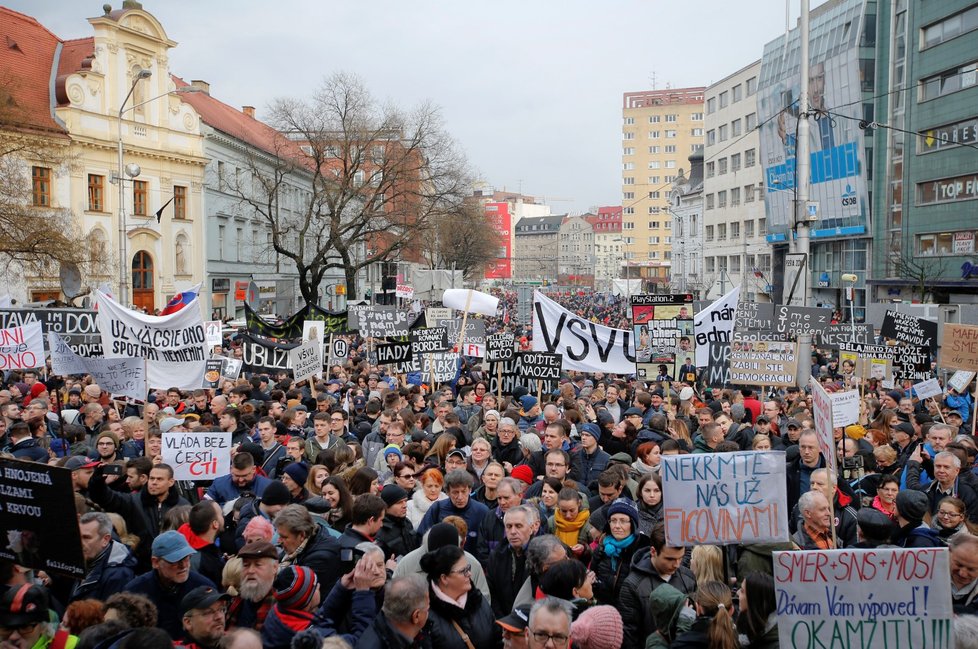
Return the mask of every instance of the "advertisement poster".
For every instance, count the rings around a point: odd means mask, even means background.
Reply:
[[[694,310],[692,294],[637,295],[631,297],[631,309],[633,332],[636,349],[636,369],[638,379],[648,381],[684,381],[690,374],[695,382],[696,372],[696,349],[694,345]]]

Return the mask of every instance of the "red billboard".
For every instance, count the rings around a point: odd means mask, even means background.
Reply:
[[[496,260],[488,263],[484,275],[486,279],[510,279],[512,275],[512,253],[513,249],[512,226],[512,219],[507,202],[491,202],[484,205],[485,214],[490,225],[500,238],[501,244]]]

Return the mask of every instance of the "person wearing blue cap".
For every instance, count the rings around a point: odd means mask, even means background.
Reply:
[[[610,455],[599,447],[598,443],[601,435],[600,427],[593,423],[584,423],[580,429],[580,448],[577,452],[581,468],[581,481],[584,486],[590,486],[606,468],[610,459]]]
[[[521,432],[531,429],[535,429],[538,422],[542,422],[543,418],[541,412],[541,408],[536,397],[527,394],[519,398],[521,416],[518,425]]]
[[[153,569],[137,577],[128,583],[123,590],[131,593],[145,595],[158,607],[158,626],[163,629],[175,640],[180,639],[184,632],[182,624],[183,610],[181,603],[184,597],[199,586],[216,587],[210,580],[190,568],[191,557],[195,552],[184,536],[177,531],[171,530],[158,535],[153,541],[151,552]]]

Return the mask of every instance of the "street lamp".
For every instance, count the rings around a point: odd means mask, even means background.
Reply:
[[[850,273],[841,274],[841,280],[847,284],[845,291],[850,303],[850,313],[852,337],[852,342],[856,343],[855,322],[855,314],[854,287],[858,279],[857,275]]]
[[[129,304],[127,269],[128,263],[126,249],[126,220],[124,206],[125,190],[123,160],[123,149],[122,120],[126,105],[140,80],[152,77],[152,71],[147,69],[140,69],[135,75],[131,86],[118,111],[117,176],[119,195],[119,247],[120,269],[119,273],[120,285],[119,302],[125,306]],[[131,171],[135,172],[132,177],[138,176],[139,170],[137,165]]]

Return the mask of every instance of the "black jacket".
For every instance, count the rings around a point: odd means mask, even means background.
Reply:
[[[409,641],[401,634],[391,626],[383,612],[380,612],[366,629],[356,645],[356,649],[431,649],[432,646],[429,638],[423,630],[413,642]]]
[[[420,541],[411,523],[406,517],[396,518],[388,513],[384,519],[382,529],[377,533],[376,541],[384,547],[388,557],[392,555],[396,558],[402,557],[420,546]]]
[[[787,494],[787,507],[789,512],[792,511],[797,504],[802,492],[800,483],[802,468],[802,464],[800,456],[787,463],[786,470]],[[825,467],[825,461],[820,454],[818,468]]]
[[[518,439],[513,438],[513,441],[505,445],[501,444],[498,437],[492,441],[492,457],[498,462],[503,463],[508,462],[515,467],[523,462],[523,452]]]
[[[428,627],[432,646],[442,649],[468,649],[468,645],[462,638],[452,622],[457,623],[467,635],[472,646],[481,649],[492,649],[501,646],[501,627],[496,624],[492,608],[478,589],[473,587],[468,593],[464,609],[458,607],[441,600],[429,587],[429,596],[430,606]]]
[[[927,495],[929,502],[930,512],[933,516],[938,510],[939,503],[946,495],[939,493],[939,483],[935,478],[925,487],[921,487],[920,480],[921,464],[915,461],[908,461],[906,465],[907,473],[906,484],[907,488],[921,491]],[[978,495],[965,476],[968,469],[964,469],[957,479],[953,490],[956,497],[961,499],[966,504],[966,518],[973,523],[978,522]]]
[[[529,574],[525,549],[517,557],[508,541],[503,541],[490,554],[486,571],[491,596],[493,612],[496,618],[503,617],[511,612],[519,590]]]
[[[328,593],[342,575],[342,565],[340,561],[340,546],[337,540],[331,537],[324,528],[317,526],[317,531],[315,536],[309,539],[303,551],[296,559],[296,564],[312,569],[316,573],[320,586],[321,592]]]
[[[614,606],[618,605],[621,587],[630,572],[633,558],[637,555],[649,553],[650,540],[642,534],[637,534],[632,544],[625,548],[613,567],[611,558],[605,553],[603,543],[599,540],[591,560],[590,567],[597,577],[593,587],[595,597],[599,604],[605,604]]]
[[[17,459],[38,462],[47,462],[49,458],[48,452],[45,449],[38,445],[36,440],[31,437],[27,437],[14,444],[7,450]]]

